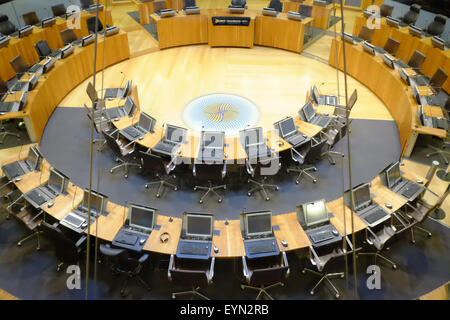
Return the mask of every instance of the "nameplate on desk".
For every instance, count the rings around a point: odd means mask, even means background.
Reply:
[[[26,25],[18,30],[18,38],[21,38],[27,36],[32,33],[33,29],[33,26],[29,25]]]
[[[287,14],[287,18],[293,20],[301,21],[303,19],[301,15],[298,13],[293,11],[289,11]]]
[[[354,45],[355,43],[353,37],[353,35],[348,33],[344,32],[343,36],[343,40]]]
[[[161,18],[165,18],[175,16],[176,11],[171,9],[163,9],[158,12],[158,14]]]
[[[375,55],[375,49],[374,45],[373,45],[366,41],[365,40],[362,44],[362,46],[364,50],[365,51],[373,55]]]
[[[107,36],[111,36],[115,34],[119,33],[119,27],[115,26],[110,26],[112,27],[108,27],[105,31],[105,35]]]
[[[69,45],[65,46],[65,47],[61,49],[61,59],[63,59],[67,57],[73,53],[75,48],[76,47],[70,46],[72,45]]]
[[[41,22],[41,27],[43,28],[51,26],[55,24],[56,22],[56,17],[50,17],[43,19]]]
[[[101,4],[97,6],[98,5],[95,4],[91,5],[85,10],[90,13],[94,13],[97,11],[97,7],[99,11],[102,11],[104,9],[104,5]]]
[[[8,46],[10,39],[10,37],[8,36],[4,36],[0,37],[0,48],[2,48]]]
[[[400,26],[400,20],[397,19],[390,16],[387,16],[386,19],[386,23],[390,26],[398,29]]]
[[[245,8],[241,6],[237,6],[231,5],[228,7],[228,11],[231,13],[241,14],[245,12]]]
[[[56,59],[51,59],[53,58],[48,57],[46,62],[43,65],[43,73],[47,73],[54,65],[54,64],[56,61]]]
[[[314,0],[313,3],[313,5],[320,6],[324,7],[328,5],[327,1],[321,0]]]
[[[431,41],[433,46],[438,48],[442,50],[445,50],[445,42],[442,38],[435,36],[431,38]]]
[[[94,42],[95,40],[94,35],[92,34],[89,35],[82,38],[80,43],[80,47],[83,47],[88,45]]]
[[[422,29],[419,28],[414,26],[409,26],[408,29],[410,34],[416,37],[421,38],[423,37],[423,34]]]
[[[386,54],[382,55],[383,62],[391,68],[393,69],[395,68],[394,63],[395,59],[391,56],[389,54]]]
[[[375,15],[375,11],[370,11],[372,10],[365,9],[363,12],[363,14],[365,18],[369,18],[371,16]]]
[[[212,22],[214,26],[249,26],[250,22],[250,17],[212,17]]]
[[[186,15],[200,14],[200,8],[196,6],[191,6],[193,7],[186,7],[184,11]]]

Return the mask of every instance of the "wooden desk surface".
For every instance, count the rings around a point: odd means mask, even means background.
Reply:
[[[177,248],[181,233],[182,223],[182,218],[173,218],[172,222],[169,221],[170,217],[161,215],[158,215],[157,221],[156,223],[161,226],[160,230],[153,230],[144,246],[144,250],[156,252],[162,254],[176,254]],[[169,233],[170,238],[167,242],[163,243],[160,240],[160,235],[165,232]]]
[[[245,255],[245,251],[240,225],[240,220],[237,219],[233,220],[229,220],[227,225],[225,225],[225,220],[216,220],[214,223],[214,230],[219,232],[221,234],[213,236],[213,244],[219,248],[219,252],[217,254],[212,250],[210,255],[217,257],[225,257],[229,258],[236,257],[240,257]]]
[[[272,217],[272,224],[278,226],[280,230],[274,230],[274,234],[277,240],[279,247],[281,251],[289,251],[306,248],[310,246],[311,244],[308,237],[305,232],[301,227],[298,221],[296,212],[286,213],[287,214],[276,215]],[[282,240],[284,240],[288,243],[288,247],[284,247],[281,243]]]

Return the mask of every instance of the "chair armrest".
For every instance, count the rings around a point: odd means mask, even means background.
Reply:
[[[80,238],[76,243],[75,245],[78,249],[80,247],[87,238],[87,237],[88,236],[84,235],[81,237]]]
[[[319,262],[320,259],[316,252],[312,246],[309,247],[309,248],[313,256],[314,257],[310,258],[311,263],[319,268],[320,265]]]
[[[194,161],[192,170],[194,178],[196,175],[196,166],[195,161]]]
[[[440,199],[440,196],[427,187],[425,185],[424,188],[432,194],[439,199]]]
[[[248,269],[245,256],[242,256],[243,272],[244,277],[245,277],[247,282],[250,282],[249,272]]]
[[[145,253],[147,254],[143,254],[139,259],[138,262],[141,264],[145,262],[149,258],[149,254]]]
[[[0,187],[0,191],[2,189],[13,182],[13,180],[11,180],[9,181],[1,186]]]
[[[227,161],[224,161],[224,163],[222,171],[222,179],[224,179],[226,175]]]
[[[289,264],[287,258],[286,252],[283,251],[282,254],[282,266],[287,266],[288,268],[288,269],[286,273],[286,277],[288,277],[290,273]]]
[[[381,242],[378,236],[372,231],[370,227],[367,227],[366,230],[379,242]],[[370,242],[372,241],[369,242],[370,244],[374,244]],[[370,239],[365,239],[368,240]]]
[[[347,236],[346,234],[345,239],[351,250],[350,252],[354,250],[353,246],[349,238],[348,239],[348,234]]]
[[[174,156],[171,160],[166,166],[166,172],[167,174],[174,170],[176,166],[176,160],[179,158],[176,156]]]
[[[392,216],[393,214],[395,218],[402,224],[404,228],[407,228],[408,226],[408,224],[404,222],[398,214],[397,215],[396,212],[392,213]]]
[[[43,210],[40,210],[39,213],[36,214],[32,219],[27,222],[28,225],[31,221],[32,222],[37,218],[43,214]]]
[[[293,153],[297,154],[300,158],[304,160],[305,157],[301,154],[294,148],[289,149],[291,150],[291,158],[296,162],[298,162],[298,160],[294,158],[294,157]]]
[[[254,175],[254,170],[250,163],[249,159],[247,157],[245,160],[246,165],[246,169],[247,173],[253,177]]]
[[[215,261],[215,257],[212,257],[211,262],[210,268],[208,276],[208,282],[211,283],[214,276],[214,271]]]
[[[168,279],[171,280],[171,275],[170,270],[173,270],[175,268],[175,264],[174,260],[175,256],[172,254],[171,253],[168,269]]]

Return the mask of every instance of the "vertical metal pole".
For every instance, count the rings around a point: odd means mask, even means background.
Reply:
[[[352,255],[353,269],[354,291],[354,298],[357,299],[357,288],[356,265],[356,255],[355,250],[356,248],[355,243],[354,220],[354,203],[353,194],[354,193],[350,192],[351,212],[351,225],[352,241],[353,251]],[[349,119],[348,96],[347,73],[346,58],[345,41],[342,41],[343,45],[343,53],[344,75],[345,94],[346,108],[346,117],[347,129],[348,129]],[[352,191],[352,179],[351,156],[350,133],[348,130],[347,137],[348,164],[349,176],[349,187]],[[343,38],[345,26],[344,21],[344,15],[343,0],[340,0],[341,14],[341,32]]]

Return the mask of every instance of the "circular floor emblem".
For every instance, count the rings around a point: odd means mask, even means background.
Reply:
[[[252,102],[247,99],[240,96],[228,94],[211,94],[196,98],[190,102],[184,107],[182,115],[183,120],[192,130],[199,131],[224,131],[229,134],[234,134],[241,130],[255,125],[259,119],[259,110]]]

